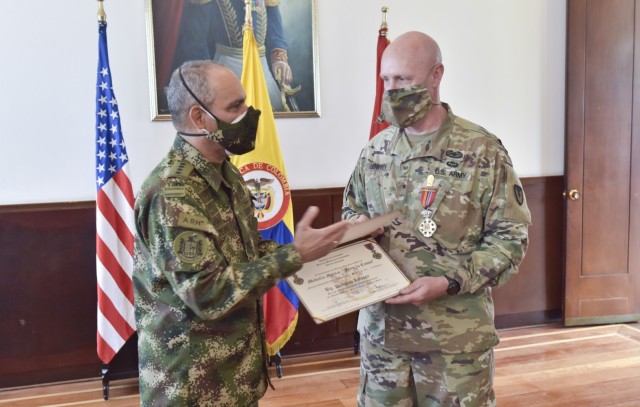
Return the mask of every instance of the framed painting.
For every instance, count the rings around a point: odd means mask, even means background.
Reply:
[[[242,69],[242,28],[245,18],[245,0],[145,0],[146,13],[151,112],[154,121],[171,119],[167,104],[165,89],[169,82],[172,72],[184,62],[190,60],[211,59],[228,67],[240,77]],[[316,10],[316,0],[250,0],[252,4],[252,17],[254,32],[259,48],[264,72],[275,117],[316,117],[320,116]]]

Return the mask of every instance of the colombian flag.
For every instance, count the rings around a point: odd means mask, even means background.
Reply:
[[[273,240],[281,244],[291,243],[293,239],[293,214],[290,191],[283,162],[272,109],[255,38],[251,26],[245,23],[243,49],[243,67],[241,81],[247,96],[246,103],[262,111],[259,122],[255,150],[244,155],[231,157],[232,163],[239,168],[247,185],[254,196],[255,214],[258,220],[258,227],[263,238]],[[299,300],[287,283],[283,280],[265,294],[263,303],[265,317],[267,349],[270,356],[275,355],[291,337],[297,323]]]

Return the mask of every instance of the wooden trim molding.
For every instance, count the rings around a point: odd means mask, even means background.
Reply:
[[[67,380],[100,377],[101,364],[96,353],[95,211],[95,202],[64,203],[0,206],[0,279],[0,388]],[[563,225],[562,176],[526,178],[522,180],[533,221],[530,231],[530,246],[520,271],[508,284],[494,291],[496,322],[499,327],[512,327],[550,322],[559,319],[562,301],[562,229]],[[287,356],[349,349],[353,349],[357,312],[317,326],[301,305],[298,326],[293,337],[281,351]],[[309,206],[319,206],[320,213],[313,227],[322,227],[340,219],[343,188],[292,190],[294,218],[298,220]],[[112,378],[135,375],[138,369],[135,336],[125,346],[110,365]]]

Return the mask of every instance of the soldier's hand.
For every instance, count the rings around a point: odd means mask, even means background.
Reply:
[[[421,277],[412,282],[410,285],[402,289],[397,296],[387,299],[385,302],[389,304],[405,304],[410,303],[415,305],[419,305],[437,298],[445,294],[448,286],[448,280],[443,276],[440,277]]]
[[[339,241],[343,236],[349,225],[349,221],[341,221],[321,229],[315,229],[311,227],[313,221],[319,213],[319,209],[314,206],[308,208],[304,215],[297,224],[295,231],[295,235],[293,244],[295,248],[302,257],[303,262],[311,261],[324,256],[337,246]]]

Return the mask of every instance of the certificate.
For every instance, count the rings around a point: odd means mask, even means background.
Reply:
[[[374,240],[361,240],[335,249],[327,255],[319,259],[304,264],[303,268],[293,276],[287,278],[287,282],[293,289],[315,322],[319,324],[394,296],[410,282],[401,271]]]

